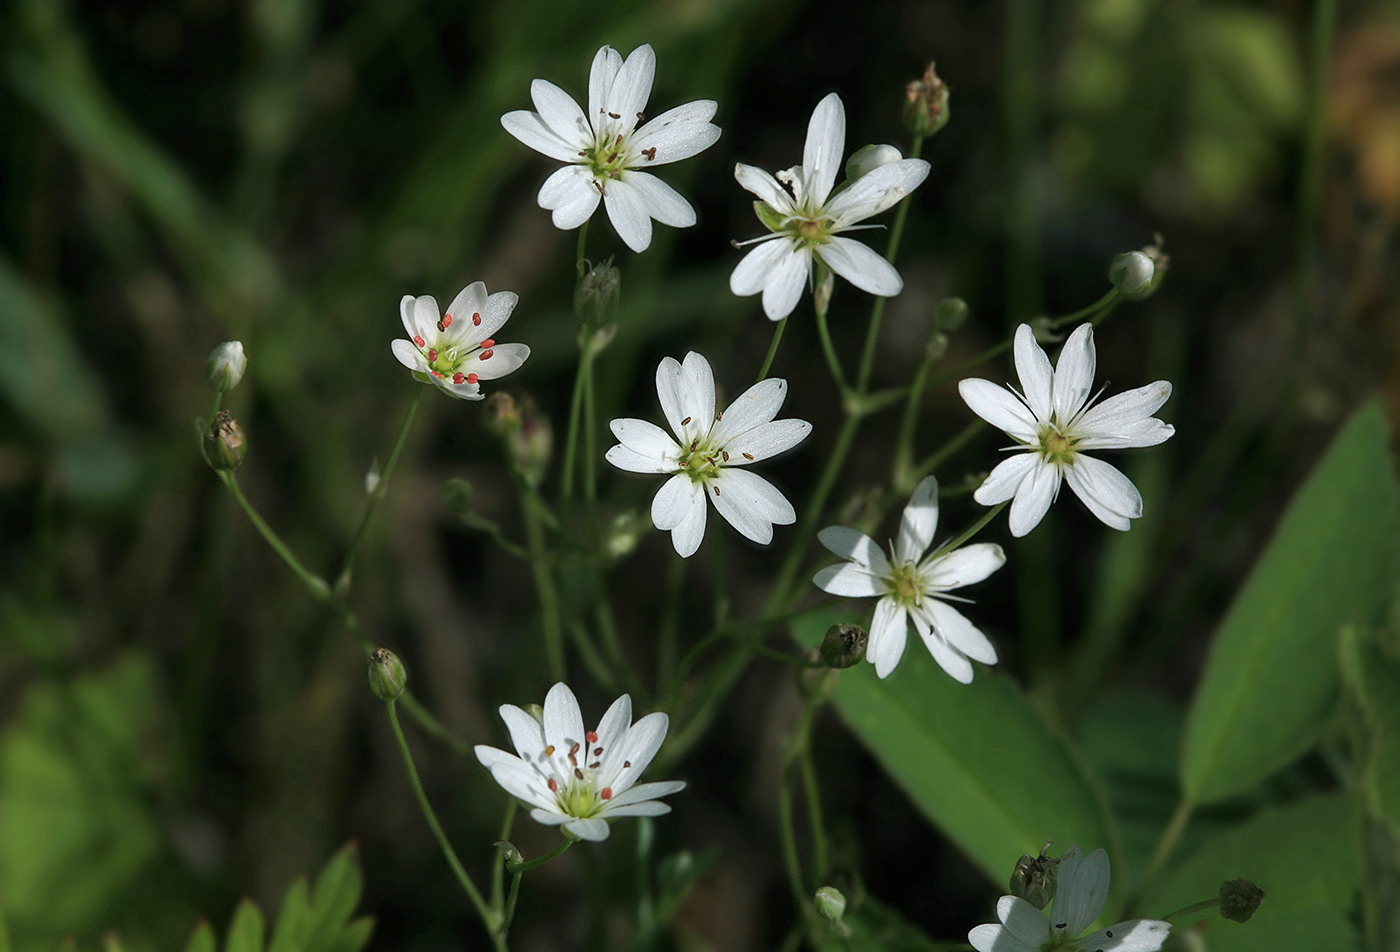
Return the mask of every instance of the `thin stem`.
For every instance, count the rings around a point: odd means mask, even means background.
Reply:
[[[942,447],[920,462],[909,474],[907,483],[898,486],[902,494],[913,488],[912,486],[939,466],[970,442],[987,424],[979,418],[968,424]]]
[[[493,864],[491,898],[491,908],[496,911],[502,911],[503,891],[503,884],[505,864],[503,855],[501,861]],[[518,801],[512,796],[508,802],[498,841],[508,841],[512,830],[515,816],[518,809]]]
[[[390,723],[402,755],[410,782],[421,809],[452,871],[490,932],[498,949],[505,949],[504,943],[495,935],[495,918],[475,885],[463,867],[444,831],[427,797],[397,716],[395,702],[391,700],[385,703]]]
[[[658,696],[665,706],[672,706],[676,685],[680,602],[687,561],[676,556],[668,565],[660,626],[657,662],[658,670],[657,674]]]
[[[540,604],[546,656],[551,677],[555,682],[566,680],[566,668],[559,597],[551,570],[540,512],[541,501],[536,492],[528,483],[512,459],[511,468],[516,479],[533,575]]]
[[[409,691],[405,690],[398,700],[425,733],[447,746],[460,756],[466,757],[473,753],[473,747],[453,734],[416,699]]]
[[[717,630],[723,627],[727,620],[729,608],[729,594],[726,582],[726,572],[724,535],[720,534],[715,538],[712,546],[713,560],[713,606],[714,618],[713,627]]]
[[[1125,912],[1131,913],[1141,900],[1149,894],[1161,872],[1185,830],[1194,811],[1194,804],[1188,797],[1183,797],[1158,842],[1146,871],[1133,895],[1125,905]]]
[[[599,685],[611,693],[616,690],[616,682],[613,671],[603,660],[592,640],[583,621],[576,618],[569,627],[574,643],[585,666]]]
[[[835,351],[830,335],[825,310],[818,309],[816,313],[816,322],[818,333],[824,356],[833,379],[839,391],[844,395],[848,389],[843,369],[839,358]]]
[[[1218,897],[1197,902],[1181,908],[1161,917],[1165,921],[1171,922],[1196,913],[1221,906],[1221,901]]]
[[[387,492],[388,485],[399,459],[420,404],[423,386],[416,386],[409,407],[403,418],[388,460],[382,472],[377,486],[367,497],[361,519],[334,587],[338,597],[343,597],[348,591],[351,583],[354,563],[366,535],[368,527],[379,503]]]
[[[576,840],[566,834],[562,842],[547,854],[536,859],[527,861],[522,860],[509,866],[509,871],[518,875],[546,864],[566,852]]]
[[[579,332],[579,358],[570,405],[569,420],[562,471],[561,490],[561,499],[568,500],[572,495],[574,464],[578,440],[579,425],[584,403],[585,380],[589,358],[592,328],[582,327]]]
[[[791,794],[788,765],[784,764],[780,772],[779,785],[779,824],[784,865],[794,902],[802,919],[806,921],[808,914],[806,899],[806,893],[797,852],[792,812]]]
[[[577,278],[581,278],[584,274],[586,263],[585,253],[586,247],[586,238],[590,221],[586,218],[579,230],[576,249],[576,256],[575,269]]]
[[[326,582],[318,576],[306,569],[277,534],[265,521],[244,495],[232,471],[219,471],[218,474],[238,504],[270,547],[295,573],[315,599],[319,601],[328,601],[332,592]]]
[[[935,360],[932,348],[926,348],[925,356],[908,391],[894,456],[892,483],[896,486],[900,486],[905,482],[910,471],[913,453],[914,433],[918,421],[925,382]]]
[[[954,550],[965,543],[979,532],[1008,506],[1010,502],[1009,500],[997,505],[984,514],[979,520],[957,537],[937,548],[932,557]]]
[[[768,351],[757,375],[756,383],[765,379],[773,361],[789,318],[785,316],[775,325],[773,336]]]
[[[584,494],[586,503],[587,533],[590,549],[597,550],[596,485],[596,471],[597,451],[595,391],[593,366],[595,353],[591,344],[592,337],[590,333],[587,346],[588,355],[581,365],[581,371],[584,377],[583,443],[584,449],[581,467],[583,472]]]
[[[814,879],[817,883],[825,882],[828,871],[827,841],[820,798],[820,792],[811,751],[810,742],[813,706],[809,703],[805,711],[801,725],[800,746],[798,761],[804,786],[805,802],[812,839],[812,864]]]

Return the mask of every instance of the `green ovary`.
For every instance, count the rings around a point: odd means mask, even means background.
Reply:
[[[917,605],[920,599],[921,592],[915,566],[911,564],[898,568],[893,579],[893,594],[897,602],[905,606]]]
[[[1040,452],[1047,461],[1057,463],[1071,463],[1075,455],[1075,440],[1055,426],[1049,425],[1042,427],[1039,436]]]
[[[561,811],[576,818],[587,818],[596,814],[605,801],[600,797],[593,784],[588,782],[572,783],[558,793],[557,798]]]

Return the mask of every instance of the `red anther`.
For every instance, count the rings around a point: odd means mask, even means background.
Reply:
[[[420,348],[425,347],[425,340],[420,336],[414,336],[414,343]]]
[[[428,360],[431,362],[436,360],[439,352],[435,349],[429,349],[428,354]]]
[[[451,326],[453,318],[449,313],[443,317],[441,324],[442,323],[444,329]]]
[[[598,736],[596,732],[590,731],[586,733],[586,739],[589,744],[593,744],[597,742]]]
[[[479,313],[474,312],[472,317],[473,325],[475,326],[479,326],[481,322],[481,318]]]
[[[433,376],[441,379],[445,376],[440,372],[435,370],[430,370]]]
[[[479,346],[483,349],[488,349],[494,346],[495,342],[494,339],[489,339],[489,338],[481,342]]]
[[[481,353],[479,359],[484,360],[489,359],[493,355],[493,351],[488,349]]]
[[[611,787],[605,787],[601,792],[601,798],[604,800],[611,800],[613,793]]]
[[[466,378],[464,374],[460,372],[456,372],[453,377],[453,383],[459,385],[465,382]]]
[[[476,384],[478,381],[478,375],[474,373],[467,375],[467,382],[470,384]]]
[[[559,785],[557,780],[551,777],[548,782],[548,786],[551,792],[557,792]]]

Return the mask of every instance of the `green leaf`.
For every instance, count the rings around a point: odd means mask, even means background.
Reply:
[[[217,941],[214,931],[207,921],[200,919],[185,948],[185,952],[217,952]]]
[[[307,952],[328,952],[335,944],[339,934],[357,907],[362,889],[362,879],[356,858],[356,846],[352,843],[342,848],[326,865],[319,876],[312,894],[305,942],[302,947]]]
[[[1397,493],[1388,447],[1389,436],[1382,410],[1372,403],[1353,416],[1293,500],[1274,535],[1220,627],[1189,716],[1181,763],[1182,784],[1188,797],[1198,803],[1211,802],[1250,787],[1307,750],[1334,709],[1338,690],[1336,637],[1348,620],[1372,621],[1382,612],[1394,587],[1397,537]]]
[[[1186,905],[1217,896],[1221,883],[1241,877],[1254,881],[1267,895],[1252,919],[1242,924],[1224,920],[1213,909],[1204,924],[1203,938],[1211,952],[1275,952],[1282,949],[1312,949],[1345,952],[1362,948],[1352,915],[1358,900],[1357,872],[1360,861],[1356,850],[1351,806],[1342,794],[1305,800],[1283,809],[1266,811],[1245,825],[1212,841],[1177,869],[1148,908],[1138,911],[1145,916],[1162,916]],[[1193,916],[1176,925],[1179,930],[1196,921]]]
[[[239,905],[230,924],[225,943],[224,952],[263,952],[263,942],[265,926],[263,914],[256,904],[245,898]]]
[[[1078,842],[1090,851],[1101,846],[1115,851],[1116,844],[1100,794],[1068,740],[1050,728],[1018,688],[1002,675],[981,670],[971,685],[957,683],[938,667],[915,637],[896,671],[882,682],[867,664],[840,673],[833,699],[845,722],[922,812],[982,868],[995,883],[1005,882],[1020,855],[1038,852],[1049,839],[1067,845]],[[797,639],[807,647],[818,644],[832,617],[814,614],[797,624]]]
[[[919,928],[906,920],[893,909],[879,902],[872,897],[866,896],[852,914],[846,915],[844,922],[850,929],[850,935],[844,941],[832,933],[820,933],[821,948],[842,952],[939,952],[949,946],[935,942]]]
[[[311,910],[308,885],[304,878],[299,878],[291,884],[284,897],[268,952],[302,952],[311,922]]]

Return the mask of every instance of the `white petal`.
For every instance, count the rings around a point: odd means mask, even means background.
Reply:
[[[1013,498],[1021,484],[1032,469],[1042,465],[1038,454],[1031,451],[1010,456],[995,467],[974,494],[974,500],[985,506],[992,506]]]
[[[811,252],[809,248],[794,246],[791,242],[780,240],[771,243],[786,248],[788,253],[780,258],[763,290],[763,304],[765,313],[770,320],[779,320],[791,313],[800,297],[811,270]]]
[[[631,470],[637,472],[667,472],[675,470],[680,448],[667,432],[648,421],[636,419],[621,418],[609,422],[610,430],[625,448],[642,457],[649,458],[653,463],[664,467],[659,469]]]
[[[620,759],[615,757],[611,762],[623,765],[615,775],[606,779],[616,794],[622,794],[634,785],[636,781],[649,765],[665,739],[669,724],[667,714],[660,712],[655,712],[642,718],[633,725],[619,744]]]
[[[902,278],[891,264],[863,243],[837,235],[832,237],[816,248],[815,253],[833,271],[858,288],[872,294],[887,297],[899,294],[903,286]]]
[[[428,363],[417,347],[409,341],[401,339],[395,339],[391,344],[391,350],[400,363],[411,370],[425,374],[428,370]]]
[[[593,178],[589,170],[581,166],[569,165],[557,170],[543,184],[537,198],[540,207],[551,210],[553,225],[562,230],[573,230],[591,217],[602,197],[593,183]]]
[[[610,829],[606,821],[596,817],[572,819],[564,823],[564,829],[581,839],[596,842],[604,841],[608,838]]]
[[[804,148],[803,169],[808,201],[817,206],[824,204],[842,167],[841,157],[844,146],[845,130],[844,108],[839,96],[834,92],[829,94],[818,104],[810,120]]]
[[[714,101],[696,101],[673,108],[645,123],[629,140],[629,151],[636,156],[645,151],[655,156],[643,159],[647,167],[683,160],[697,154],[715,143],[721,136],[721,129],[710,122],[718,107]]]
[[[1046,916],[1029,903],[1019,897],[1003,896],[998,900],[997,915],[1009,933],[1018,940],[1038,950],[1049,939],[1050,931]]]
[[[1161,920],[1140,919],[1125,921],[1086,936],[1079,942],[1083,948],[1111,952],[1155,952],[1161,948],[1170,933],[1171,923]]]
[[[659,400],[665,417],[681,446],[689,446],[694,440],[705,437],[713,424],[715,392],[713,374],[707,359],[693,351],[687,354],[683,363],[668,357],[659,362],[656,374],[656,384]]]
[[[676,473],[677,466],[654,457],[640,454],[618,443],[605,452],[605,460],[617,468],[628,472],[648,474]]]
[[[518,754],[523,761],[534,764],[544,748],[545,744],[543,731],[538,721],[523,710],[513,705],[506,704],[499,707],[499,713],[506,725]]]
[[[1029,324],[1022,324],[1017,329],[1014,339],[1014,353],[1015,363],[1025,400],[1038,421],[1049,422],[1052,406],[1053,372],[1048,358],[1035,340],[1034,334]]]
[[[680,557],[687,558],[697,550],[703,538],[706,519],[706,506],[702,487],[685,475],[678,474],[663,484],[653,499],[651,512],[654,525],[659,529],[671,531],[673,545]]]
[[[530,348],[523,344],[506,343],[495,345],[488,350],[479,352],[469,360],[470,369],[464,364],[462,368],[464,372],[475,372],[481,380],[497,379],[507,375],[520,367],[530,355]]]
[[[787,389],[786,379],[769,377],[752,385],[725,408],[722,420],[717,421],[710,435],[713,441],[723,444],[733,437],[755,427],[773,421],[785,400]]]
[[[838,556],[868,569],[877,576],[889,577],[891,573],[890,563],[881,549],[871,538],[851,528],[840,526],[824,528],[818,534],[818,538],[827,549]]]
[[[919,576],[929,592],[947,591],[985,580],[1007,561],[1004,552],[1000,546],[994,543],[978,543],[959,548],[943,555],[922,568]]]
[[[816,586],[831,594],[848,598],[870,597],[887,594],[889,586],[885,580],[872,574],[869,569],[851,562],[845,562],[818,570],[812,581]]]
[[[791,242],[775,236],[773,240],[764,241],[751,249],[741,260],[731,275],[730,282],[731,291],[737,296],[747,296],[761,292],[775,277],[782,263],[791,250]]]
[[[513,765],[508,762],[500,762],[489,768],[494,780],[511,795],[537,807],[547,810],[557,810],[557,802],[546,786],[539,773],[517,760]]]
[[[775,456],[797,445],[810,434],[812,427],[807,421],[792,419],[783,419],[755,426],[723,443],[723,451],[730,454],[726,466],[743,466]]]
[[[489,769],[496,765],[506,763],[525,764],[518,756],[509,753],[486,745],[475,745],[474,752],[481,764]]]
[[[696,216],[693,208],[688,201],[670,186],[655,176],[645,172],[628,171],[618,180],[636,191],[647,214],[661,223],[674,227],[689,227],[696,224]],[[617,187],[616,181],[608,185],[609,193]]]
[[[1174,428],[1152,416],[1168,399],[1172,390],[1171,383],[1163,380],[1109,398],[1085,411],[1073,427],[1079,449],[1146,447],[1156,445],[1164,441],[1174,433]]]
[[[1040,952],[1040,946],[1027,944],[1014,936],[1003,926],[991,924],[985,924],[974,927],[968,934],[969,944],[978,952]]]
[[[637,115],[644,111],[653,85],[655,70],[655,54],[650,44],[643,44],[632,51],[618,71],[607,96],[606,111],[621,116],[616,130],[626,135],[637,126]]]
[[[526,110],[517,110],[501,116],[501,123],[508,133],[529,147],[553,159],[570,163],[578,161],[581,142],[574,140],[567,141],[546,123],[539,114]]]
[[[850,186],[836,195],[827,206],[826,212],[838,222],[838,229],[856,223],[886,210],[908,195],[925,180],[930,170],[929,163],[918,159],[905,159],[881,166],[863,176]]]
[[[1013,537],[1021,537],[1027,534],[1041,521],[1057,494],[1061,478],[1060,470],[1051,463],[1036,462],[1021,482],[1012,501],[1008,523]]]
[[[782,215],[791,215],[795,212],[791,194],[780,185],[774,177],[764,170],[741,163],[736,163],[734,174],[737,182],[745,189],[749,191]]]
[[[531,85],[531,96],[541,119],[562,141],[576,144],[574,152],[592,143],[592,129],[575,100],[560,88],[543,79],[534,79]]]
[[[583,743],[585,730],[580,710],[574,694],[562,681],[554,685],[547,694],[543,707],[543,726],[546,743],[555,747],[557,751],[567,752],[573,743]]]
[[[532,819],[544,825],[556,826],[565,824],[575,821],[572,817],[559,811],[557,805],[551,808],[532,809],[530,813]]]
[[[435,298],[430,295],[422,295],[413,300],[411,320],[416,329],[413,333],[426,339],[436,338],[438,332],[436,326],[440,317],[440,312]]]
[[[454,316],[454,329],[459,319],[469,330],[463,341],[474,344],[486,339],[494,337],[496,333],[509,319],[519,300],[518,295],[513,292],[504,291],[494,293],[485,297],[484,301],[476,302],[472,299],[463,302],[465,306],[460,311],[454,310],[450,311]],[[478,282],[462,292],[463,296],[473,288],[480,287],[484,294],[485,286]],[[476,324],[473,319],[476,314],[480,314],[480,324]]]
[[[772,542],[772,525],[789,525],[796,521],[795,510],[783,494],[762,477],[741,469],[725,468],[710,485],[707,493],[720,515],[745,537],[763,545]]]
[[[1099,849],[1083,858],[1077,867],[1071,867],[1069,877],[1061,880],[1055,898],[1053,916],[1055,924],[1067,923],[1066,935],[1077,936],[1090,926],[1101,912],[1106,901],[1110,882],[1110,872],[1109,861],[1105,850]]]
[[[410,339],[421,334],[414,320],[414,311],[415,297],[411,295],[404,295],[400,301],[401,321]]]
[[[648,248],[652,238],[651,219],[642,192],[624,179],[613,179],[606,184],[603,199],[608,216],[618,235],[631,250],[640,253]]]
[[[587,756],[590,762],[596,757],[616,758],[620,756],[619,746],[626,736],[631,724],[632,709],[629,695],[625,694],[615,700],[605,713],[596,731],[597,738]],[[595,753],[601,747],[602,754]]]
[[[600,124],[599,116],[607,111],[607,96],[612,88],[623,61],[621,54],[606,44],[596,54],[591,66],[589,84],[589,110],[588,119],[596,126]]]
[[[616,807],[604,806],[600,815],[610,819],[634,816],[659,816],[671,813],[672,807],[668,804],[654,800],[646,800],[632,804]]]
[[[962,684],[972,683],[974,673],[973,667],[964,655],[957,651],[934,632],[928,619],[915,609],[910,612],[921,639],[937,664],[952,678]]]
[[[893,671],[903,654],[907,638],[907,612],[891,598],[886,597],[877,602],[873,615],[867,649],[867,658],[875,665],[877,676],[883,679]]]
[[[625,807],[681,791],[687,786],[685,781],[661,781],[632,786],[609,800],[605,808],[610,814],[615,807]]]
[[[997,654],[989,639],[954,607],[935,598],[924,599],[923,607],[935,636],[965,656],[989,665],[997,663]]]
[[[959,382],[959,393],[972,411],[992,425],[1018,440],[1027,443],[1034,443],[1038,438],[1038,423],[1028,407],[1010,390],[982,378],[965,378]]]
[[[931,545],[936,530],[939,512],[938,495],[938,486],[936,478],[930,476],[923,479],[915,489],[902,515],[895,550],[896,560],[901,564],[916,562]]]
[[[480,327],[471,320],[471,315],[481,313],[488,299],[484,282],[477,281],[466,286],[454,297],[444,312],[444,319],[449,316],[452,318],[451,325],[443,336],[443,340],[459,344],[469,340],[479,340],[491,336],[491,332],[483,333],[480,337],[472,338],[466,335]],[[504,311],[507,319],[519,297],[509,292],[502,292],[511,298],[509,305]]]
[[[1090,395],[1094,379],[1096,360],[1091,324],[1085,323],[1076,328],[1064,344],[1057,359],[1053,385],[1053,405],[1058,422],[1065,425],[1081,410]]]
[[[1135,486],[1123,473],[1110,464],[1078,453],[1072,465],[1065,468],[1064,476],[1070,487],[1096,517],[1110,527],[1124,531],[1130,529],[1130,520],[1142,516],[1142,498]]]

